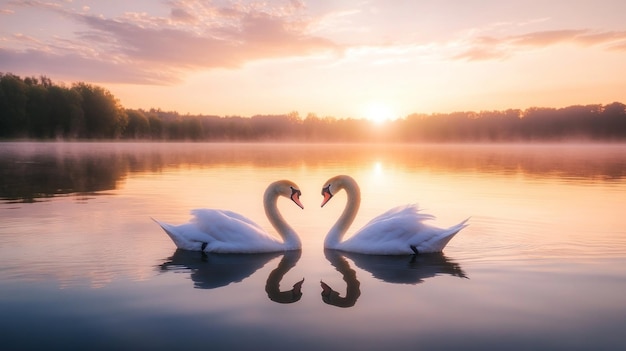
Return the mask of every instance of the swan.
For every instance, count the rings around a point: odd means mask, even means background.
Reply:
[[[300,201],[301,192],[296,184],[287,180],[282,180],[271,183],[263,194],[265,214],[284,241],[279,240],[268,233],[257,224],[249,219],[235,212],[216,209],[196,209],[191,211],[193,218],[189,223],[178,225],[172,225],[153,219],[169,236],[178,248],[188,250],[218,253],[256,253],[277,252],[301,249],[301,241],[294,229],[288,225],[278,210],[277,201],[279,196],[287,197],[304,210],[304,207]]]
[[[328,180],[322,190],[323,200],[321,208],[339,191],[343,189],[347,192],[347,203],[340,217],[327,234],[324,243],[324,248],[367,254],[390,255],[397,255],[441,252],[452,237],[467,225],[467,219],[451,227],[444,229],[434,227],[423,223],[425,220],[434,219],[433,215],[420,213],[416,205],[407,205],[395,207],[373,219],[348,239],[342,241],[343,237],[355,218],[359,208],[361,199],[359,186],[352,177],[345,175],[338,175]]]

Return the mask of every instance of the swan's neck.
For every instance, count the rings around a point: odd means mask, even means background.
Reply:
[[[278,192],[274,189],[268,188],[264,195],[264,207],[266,215],[272,225],[283,239],[285,247],[285,250],[290,250],[299,249],[301,246],[301,241],[294,229],[287,223],[277,208]]]
[[[360,190],[356,182],[351,179],[346,178],[343,183],[341,188],[345,189],[347,196],[347,203],[340,217],[330,230],[325,239],[325,248],[334,248],[342,241],[343,237],[354,220],[359,209],[361,199]]]

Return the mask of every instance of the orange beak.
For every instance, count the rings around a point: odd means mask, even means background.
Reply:
[[[321,207],[322,207],[331,199],[333,195],[329,192],[324,191],[323,194],[324,198],[322,204],[321,202]]]
[[[304,209],[304,207],[299,198],[299,195],[297,194],[295,194],[291,196],[292,201],[298,205],[301,209]]]

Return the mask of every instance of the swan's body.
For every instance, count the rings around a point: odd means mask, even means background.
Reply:
[[[416,205],[408,205],[395,207],[373,219],[349,238],[344,241],[342,239],[355,218],[360,205],[360,190],[355,180],[349,176],[339,175],[328,180],[322,191],[324,196],[323,207],[335,193],[343,188],[347,193],[347,204],[342,214],[326,236],[324,244],[324,248],[367,254],[394,255],[441,252],[454,235],[466,226],[467,219],[449,228],[437,228],[424,223],[425,220],[435,219],[432,215],[420,213]]]
[[[292,227],[288,225],[278,210],[277,205],[277,200],[280,195],[289,198],[300,207],[304,208],[299,199],[301,192],[292,181],[282,180],[270,184],[264,193],[264,206],[266,215],[283,240],[283,242],[272,236],[251,220],[239,214],[229,211],[214,209],[196,209],[191,211],[193,218],[189,223],[178,225],[172,225],[155,220],[166,232],[178,248],[188,250],[221,253],[253,253],[276,252],[301,249],[301,240]]]

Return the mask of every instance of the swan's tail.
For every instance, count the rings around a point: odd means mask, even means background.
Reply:
[[[159,225],[168,235],[172,236],[171,232],[167,229],[170,227],[172,227],[168,224],[163,222],[161,222],[152,217],[150,217],[153,221]]]
[[[453,226],[449,228],[446,231],[441,237],[444,238],[448,238],[446,242],[446,243],[455,235],[461,230],[470,225],[466,222],[468,222],[470,218],[469,216],[468,218]]]
[[[161,222],[152,217],[150,217],[153,221],[159,225],[168,235],[169,236],[175,241],[174,238],[176,236],[173,232],[171,227],[173,227],[167,223]]]
[[[424,242],[420,243],[418,248],[420,253],[435,252],[441,252],[443,249],[454,236],[464,228],[468,226],[469,217],[461,222],[453,226],[446,229],[442,229],[440,234],[434,236],[430,239]],[[414,253],[416,250],[411,247]]]
[[[453,231],[455,231],[453,235],[457,233],[462,229],[470,225],[467,223],[471,217],[468,217],[468,218],[462,221],[449,229]]]
[[[166,233],[174,243],[177,248],[182,249],[194,251],[204,251],[209,243],[208,242],[196,239],[193,239],[193,228],[190,228],[189,224],[185,224],[177,226],[162,222],[150,217],[153,221],[157,223]]]
[[[184,248],[185,244],[181,241],[181,236],[177,234],[174,230],[172,225],[162,222],[159,221],[152,217],[149,217],[162,228],[175,244],[178,248]]]

